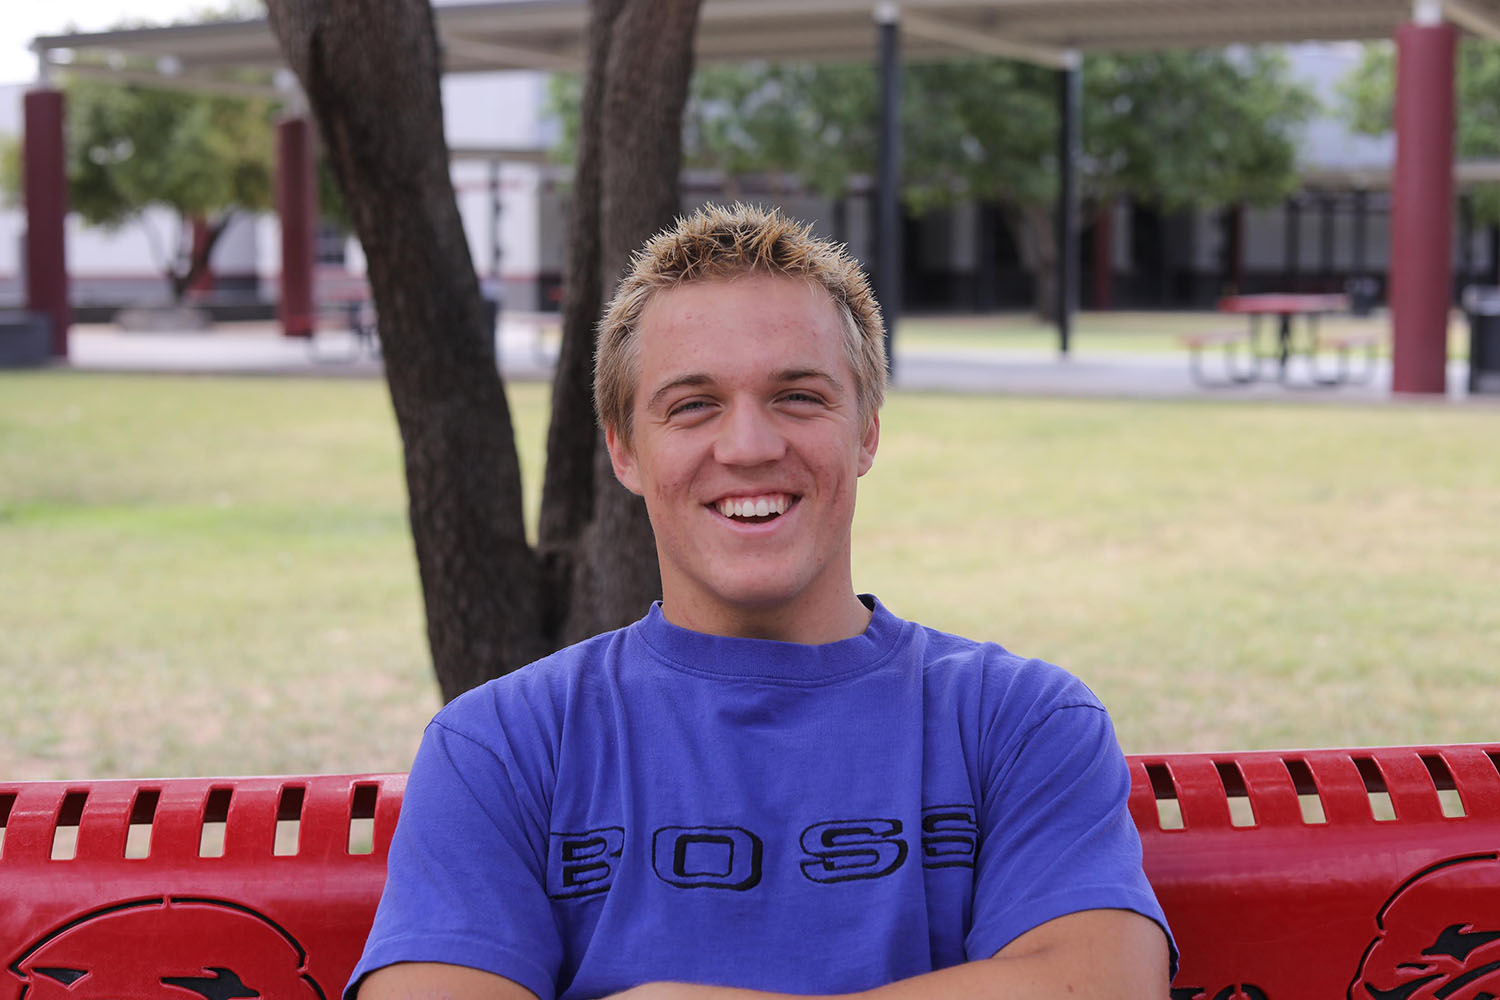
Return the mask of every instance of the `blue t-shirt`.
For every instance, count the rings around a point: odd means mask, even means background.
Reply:
[[[434,717],[413,764],[374,926],[346,997],[368,971],[398,961],[433,961],[473,967],[511,978],[544,999],[598,997],[651,980],[678,980],[814,995],[857,991],[995,953],[1017,936],[1053,918],[1086,909],[1120,908],[1166,922],[1142,871],[1138,835],[1126,809],[1129,776],[1104,708],[1084,685],[1057,667],[900,620],[871,598],[873,618],[862,635],[821,647],[707,635],[675,627],[656,608],[630,627],[578,644],[462,695]]]

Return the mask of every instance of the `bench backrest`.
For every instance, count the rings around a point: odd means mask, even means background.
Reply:
[[[1330,998],[1475,1000],[1500,993],[1500,744],[1467,746],[1132,756],[1131,812],[1142,834],[1147,870],[1167,912],[1183,956],[1172,1000],[1326,1000]],[[146,997],[336,998],[358,956],[383,882],[385,857],[404,791],[405,775],[0,783],[0,1000],[134,1000]]]
[[[1146,870],[1168,915],[1183,957],[1172,1000],[1383,1000],[1471,1000],[1500,993],[1500,744],[1461,746],[1133,756],[1131,811],[1142,834]]]

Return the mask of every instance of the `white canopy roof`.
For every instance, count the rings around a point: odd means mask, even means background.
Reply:
[[[1071,51],[1123,51],[1259,43],[1390,38],[1399,25],[1413,18],[1413,0],[901,0],[704,0],[696,46],[702,61],[786,60],[870,61],[875,58],[877,16],[897,16],[902,27],[904,55],[907,60],[940,59],[980,54],[1015,58],[1050,66],[1065,65]],[[240,70],[279,70],[283,64],[267,22],[261,19],[40,37],[32,44],[45,65],[69,65],[79,71],[211,91],[265,91],[267,87],[246,83]],[[506,70],[574,70],[581,67],[587,0],[491,0],[435,7],[449,74]],[[1488,37],[1500,38],[1500,0],[1417,0],[1457,24]],[[82,53],[103,61],[113,67],[81,69],[76,58]],[[156,71],[124,67],[124,57],[144,58]]]

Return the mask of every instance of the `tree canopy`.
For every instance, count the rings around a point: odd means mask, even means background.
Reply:
[[[70,76],[62,86],[67,102],[65,143],[69,206],[89,224],[113,230],[134,223],[142,226],[174,298],[179,299],[207,267],[212,248],[236,213],[269,211],[273,206],[274,151],[273,102],[118,84],[83,76]],[[0,188],[10,200],[19,200],[23,185],[19,139],[8,138],[0,148]],[[154,206],[169,209],[177,215],[177,230],[165,239],[147,223],[146,212]],[[203,223],[195,240],[191,223]]]
[[[1130,196],[1169,208],[1240,201],[1267,202],[1284,196],[1295,184],[1295,141],[1297,130],[1317,108],[1311,93],[1288,78],[1284,56],[1272,49],[1088,56],[1084,61],[1081,182],[1086,197]],[[903,71],[904,198],[914,209],[970,200],[1049,206],[1056,195],[1057,102],[1054,71],[1007,60],[989,59],[908,64]],[[755,65],[703,69],[695,80],[685,142],[688,162],[736,173],[776,169],[794,171],[806,182],[830,195],[841,191],[851,175],[872,173],[875,154],[875,70],[867,65]]]
[[[186,218],[210,216],[237,209],[270,210],[272,203],[274,162],[273,113],[270,102],[114,84],[100,80],[74,77],[63,86],[68,100],[68,164],[70,205],[91,224],[112,227],[134,220],[149,205],[167,206]]]
[[[156,205],[174,210],[181,223],[171,250],[154,242],[159,264],[178,299],[206,267],[210,250],[236,212],[270,211],[273,200],[274,154],[273,105],[270,101],[114,84],[85,77],[72,77],[64,85],[67,101],[67,156],[70,206],[91,224],[112,228],[144,220],[144,211]],[[206,222],[206,237],[193,243],[188,225],[193,219]]]
[[[1464,37],[1459,43],[1456,70],[1456,125],[1455,154],[1459,159],[1500,158],[1500,43]],[[1389,41],[1366,43],[1360,64],[1340,82],[1341,112],[1353,131],[1372,136],[1388,135],[1393,129],[1394,98],[1396,81],[1395,46]],[[1473,189],[1476,218],[1487,223],[1500,222],[1500,184],[1482,184]]]
[[[1102,201],[1125,196],[1173,210],[1196,205],[1275,202],[1295,189],[1297,132],[1319,107],[1311,91],[1289,78],[1285,56],[1273,48],[1090,55],[1083,61],[1081,188],[1083,197]],[[971,200],[998,206],[1026,262],[1038,278],[1037,301],[1050,303],[1049,282],[1056,258],[1050,211],[1057,193],[1057,80],[1052,70],[999,58],[905,64],[902,83],[903,199],[913,212]],[[846,193],[852,177],[873,175],[876,161],[877,76],[869,64],[755,63],[701,68],[694,78],[684,126],[684,157],[688,165],[721,170],[728,176],[784,173],[829,197]],[[576,85],[563,80],[553,93],[568,135],[576,129]]]

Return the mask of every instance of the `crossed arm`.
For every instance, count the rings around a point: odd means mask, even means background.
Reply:
[[[837,1000],[1054,1000],[1145,1000],[1168,996],[1168,951],[1164,935],[1152,920],[1129,911],[1108,909],[1078,912],[1044,923],[1016,939],[990,959],[972,961],[859,993],[842,995]],[[376,970],[362,983],[357,1000],[533,1000],[532,992],[506,978],[465,967],[427,963],[401,963]],[[614,995],[610,1000],[783,1000],[788,996],[735,988],[678,983],[649,983]]]

